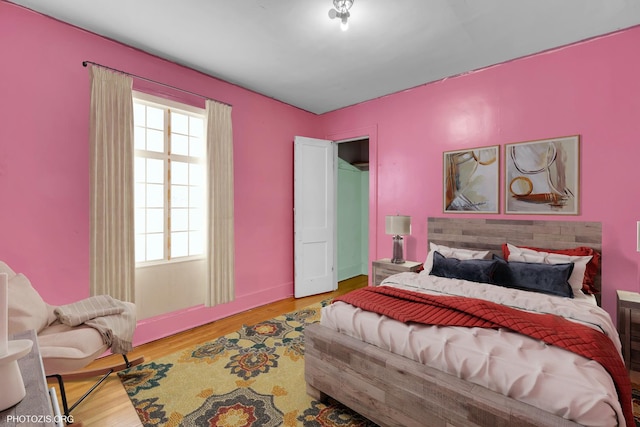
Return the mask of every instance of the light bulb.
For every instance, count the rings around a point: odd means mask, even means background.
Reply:
[[[349,27],[348,20],[346,17],[341,20],[341,22],[340,27],[342,31],[347,31]]]

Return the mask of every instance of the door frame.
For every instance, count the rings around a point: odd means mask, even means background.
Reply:
[[[378,137],[377,124],[369,126],[339,131],[326,134],[324,139],[330,140],[339,143],[368,138],[369,142],[369,220],[368,229],[369,233],[368,264],[368,280],[370,286],[372,283],[372,261],[378,258],[377,254],[378,242],[378,232],[377,189],[378,189],[377,176],[377,153]]]

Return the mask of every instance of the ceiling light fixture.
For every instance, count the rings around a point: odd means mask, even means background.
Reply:
[[[350,16],[349,10],[352,6],[355,0],[333,0],[334,8],[331,9],[328,14],[331,19],[339,18],[341,21],[341,27],[342,31],[346,31],[348,28],[348,19]]]

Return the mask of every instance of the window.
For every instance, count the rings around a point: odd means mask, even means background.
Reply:
[[[203,256],[205,252],[205,229],[204,213],[206,208],[204,197],[206,174],[205,165],[204,110],[136,93],[134,98],[135,198],[135,257],[137,263],[169,261]]]

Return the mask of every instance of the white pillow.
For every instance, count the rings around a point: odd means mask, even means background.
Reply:
[[[43,330],[49,324],[49,310],[47,305],[32,286],[28,278],[22,274],[18,274],[9,279],[8,294],[8,330],[9,334],[13,334],[31,329],[34,329],[37,333]]]
[[[554,264],[573,263],[574,267],[568,281],[573,291],[574,295],[582,289],[587,264],[592,258],[592,256],[573,256],[533,250],[532,249],[522,248],[507,243],[509,252],[508,261],[514,261],[534,263]]]
[[[446,258],[453,258],[461,260],[478,259],[491,259],[492,255],[490,251],[481,251],[458,248],[453,248],[437,244],[430,242],[430,249],[424,265],[423,273],[429,274],[433,266],[433,262],[434,252],[438,252]]]

